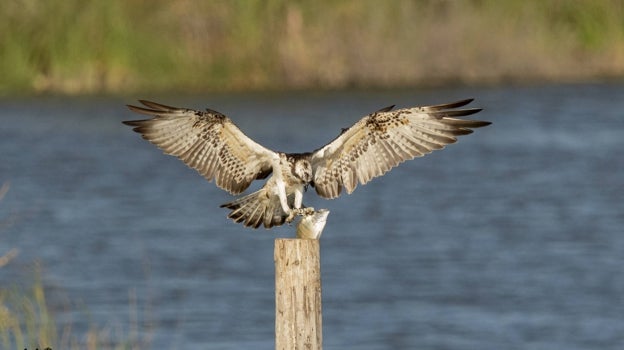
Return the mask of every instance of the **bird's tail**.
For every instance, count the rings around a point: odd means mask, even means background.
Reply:
[[[268,195],[265,189],[263,188],[253,193],[239,198],[231,202],[220,205],[231,210],[227,217],[238,223],[242,223],[246,226],[256,228],[263,224],[265,228],[269,228],[281,225],[285,222],[287,215],[282,209],[278,199],[274,196]]]

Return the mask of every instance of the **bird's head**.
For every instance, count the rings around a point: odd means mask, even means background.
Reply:
[[[312,180],[312,167],[310,162],[306,159],[297,159],[294,163],[294,175],[305,183],[310,183]]]

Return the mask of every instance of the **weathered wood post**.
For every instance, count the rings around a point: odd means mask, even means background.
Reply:
[[[325,209],[303,217],[297,227],[297,237],[309,235],[317,238],[275,239],[274,257],[276,274],[275,286],[276,316],[275,321],[276,343],[276,350],[322,350],[322,317],[320,255],[320,246],[318,238],[322,232],[328,213]]]

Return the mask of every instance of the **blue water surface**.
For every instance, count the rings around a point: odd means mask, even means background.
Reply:
[[[12,248],[20,249],[18,257],[0,270],[0,285],[29,285],[34,277],[33,266],[38,261],[59,330],[69,326],[78,341],[84,341],[89,327],[119,330],[110,337],[136,337],[143,346],[156,349],[274,349],[274,238],[293,236],[294,227],[252,230],[229,221],[220,205],[232,198],[173,157],[164,155],[120,122],[138,117],[123,106],[141,97],[179,106],[216,109],[231,117],[244,132],[263,145],[276,150],[298,152],[316,149],[366,114],[393,103],[401,107],[448,102],[475,96],[474,106],[485,109],[474,117],[494,122],[444,150],[404,164],[352,193],[328,202],[307,191],[304,203],[331,211],[322,239],[323,333],[325,349],[624,349],[624,84],[589,84],[520,87],[415,89],[409,90],[273,93],[184,96],[136,96],[121,98],[25,98],[0,100],[0,182],[8,182],[11,188],[0,203],[0,255]]]

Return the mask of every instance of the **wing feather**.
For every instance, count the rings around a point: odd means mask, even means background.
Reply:
[[[153,117],[151,119],[127,121],[122,123],[132,126],[134,131],[141,134],[143,138],[158,146],[166,153],[177,157],[196,170],[209,181],[215,180],[216,185],[233,194],[239,194],[249,187],[252,181],[258,178],[264,178],[271,172],[273,161],[279,157],[276,153],[258,144],[245,135],[229,118],[218,112],[209,110],[205,112],[182,108],[173,107],[149,101],[139,100],[146,107],[128,106],[132,111]]]
[[[472,128],[478,128],[491,124],[485,121],[469,120],[457,118],[474,114],[482,110],[477,108],[456,109],[471,103],[472,98],[451,103],[402,109],[393,111],[389,108],[384,108],[361,119],[350,128],[342,132],[336,139],[312,153],[313,180],[315,189],[320,196],[327,198],[334,198],[340,195],[343,187],[349,194],[356,188],[358,183],[364,184],[376,177],[380,176],[404,161],[427,154],[456,142],[458,136],[472,133]]]

